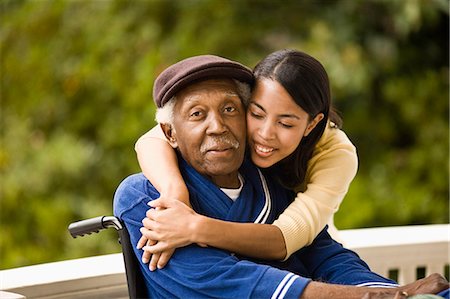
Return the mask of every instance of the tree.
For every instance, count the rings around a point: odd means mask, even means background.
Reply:
[[[1,4],[0,52],[1,56],[1,127],[2,145],[0,153],[1,183],[1,211],[0,266],[4,268],[119,251],[114,233],[73,241],[65,230],[71,221],[111,213],[113,191],[123,177],[139,170],[133,150],[134,141],[154,123],[151,91],[154,78],[167,66],[187,56],[210,53],[232,58],[250,66],[269,53],[280,48],[296,48],[316,56],[325,66],[332,82],[333,100],[344,116],[344,129],[358,148],[361,168],[335,220],[340,228],[421,223],[448,223],[449,164],[448,97],[448,4],[446,0],[373,1],[303,1],[239,0],[138,1],[20,1],[4,0]]]

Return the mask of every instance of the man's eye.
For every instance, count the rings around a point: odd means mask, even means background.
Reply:
[[[200,111],[195,111],[191,113],[190,116],[193,117],[198,117],[202,114],[201,113]]]
[[[236,111],[236,108],[234,107],[229,106],[231,107],[226,107],[225,110],[227,112],[232,112]]]

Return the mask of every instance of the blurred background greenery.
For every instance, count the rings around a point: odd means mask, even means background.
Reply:
[[[1,0],[0,38],[1,60],[1,148],[0,153],[1,195],[0,269],[120,251],[114,231],[73,241],[67,231],[67,225],[74,220],[112,213],[112,198],[115,188],[124,177],[139,170],[133,148],[135,140],[154,124],[154,107],[151,96],[153,80],[165,67],[188,56],[210,53],[232,58],[252,67],[268,53],[283,48],[296,48],[310,53],[325,65],[331,79],[334,103],[344,116],[344,129],[359,150],[360,169],[334,221],[339,229],[365,227],[449,222],[449,0],[378,0],[304,1],[248,0],[50,1]]]

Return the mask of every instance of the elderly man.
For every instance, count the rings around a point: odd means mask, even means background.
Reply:
[[[267,181],[260,171],[248,161],[244,161],[245,143],[245,84],[252,84],[253,76],[249,69],[238,63],[216,56],[207,55],[189,58],[169,67],[157,78],[154,88],[154,98],[159,108],[158,117],[164,132],[171,145],[177,148],[181,172],[189,190],[191,204],[198,213],[229,221],[271,223],[286,207],[292,197],[288,192],[273,182]],[[365,263],[353,252],[345,249],[331,239],[325,229],[311,245],[294,254],[286,262],[266,264],[244,259],[224,250],[190,245],[176,250],[169,264],[163,269],[151,272],[146,264],[140,263],[150,297],[170,298],[174,297],[185,298],[212,297],[218,298],[346,298],[361,298],[369,289],[342,285],[365,285],[394,287],[395,283],[370,271]],[[114,212],[125,224],[130,233],[132,244],[136,244],[140,237],[141,220],[145,217],[149,202],[159,197],[158,191],[141,173],[126,178],[116,191],[114,202]],[[413,288],[380,289],[370,291],[394,296],[397,291],[408,291]],[[142,251],[135,248],[136,255],[141,262]],[[424,292],[435,291],[422,287],[419,283],[418,288]],[[320,280],[331,284],[316,282],[310,280]]]

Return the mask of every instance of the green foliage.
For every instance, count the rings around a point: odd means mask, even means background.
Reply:
[[[230,57],[251,66],[270,52],[283,48],[295,48],[308,52],[323,62],[330,76],[335,104],[344,115],[344,129],[358,148],[360,163],[359,172],[337,216],[336,222],[339,228],[427,223],[448,223],[449,166],[448,87],[448,0],[297,1],[245,0],[53,1],[32,1],[4,0],[0,3],[1,96],[1,147],[0,151],[1,197],[0,267],[4,268],[120,251],[114,233],[103,233],[94,237],[72,240],[66,230],[70,221],[111,213],[113,191],[123,177],[139,170],[133,149],[134,141],[154,123],[151,91],[154,77],[168,65],[187,56],[209,53]]]

